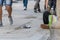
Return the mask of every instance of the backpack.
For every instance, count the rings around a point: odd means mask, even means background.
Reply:
[[[43,14],[43,23],[45,24],[49,24],[49,15],[51,15],[51,13],[47,11],[46,10]]]

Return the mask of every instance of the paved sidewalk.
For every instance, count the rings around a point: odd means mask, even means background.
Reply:
[[[44,30],[40,28],[40,24],[42,24],[43,23],[42,17],[43,13],[34,13],[33,8],[34,7],[34,3],[36,3],[34,1],[29,1],[28,8],[27,11],[25,11],[23,10],[23,4],[22,4],[22,1],[20,3],[14,3],[12,7],[13,7],[13,12],[12,11],[13,21],[14,21],[13,25],[9,25],[9,20],[8,20],[8,13],[6,12],[6,10],[3,11],[3,24],[4,26],[3,27],[0,27],[0,40],[47,40],[48,36],[49,36],[49,30]],[[20,28],[24,26],[21,26],[22,24],[25,24],[32,27],[29,29]],[[42,3],[41,8],[42,11],[43,11],[43,4],[44,4],[44,1],[43,0],[41,0],[41,3]],[[27,22],[29,22],[28,24]],[[4,7],[3,8],[4,9]],[[27,24],[26,23],[27,23]]]

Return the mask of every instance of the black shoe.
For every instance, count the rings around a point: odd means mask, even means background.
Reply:
[[[34,9],[34,12],[37,13],[37,10]]]
[[[26,10],[27,10],[27,8],[23,9]]]
[[[35,9],[34,7],[34,12],[37,13],[36,7]]]
[[[40,8],[39,10],[38,8],[38,12],[41,12]]]
[[[38,13],[36,12],[38,11],[34,10],[35,13]]]

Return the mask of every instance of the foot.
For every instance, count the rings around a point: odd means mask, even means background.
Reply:
[[[10,25],[14,24],[13,23],[13,21],[12,17],[9,17]]]
[[[34,12],[37,13],[37,10],[34,9]]]
[[[26,10],[27,10],[27,8],[23,9]]]
[[[27,10],[26,6],[25,8],[24,6],[24,10]]]
[[[39,10],[38,8],[38,12],[41,12],[40,8]]]
[[[2,27],[3,26],[1,21],[0,23],[0,27]]]
[[[34,7],[34,12],[37,13],[36,7],[35,9]]]

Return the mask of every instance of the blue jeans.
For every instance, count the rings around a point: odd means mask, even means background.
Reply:
[[[28,0],[23,0],[23,4],[25,8],[26,7],[27,9]]]
[[[6,7],[7,5],[10,6],[12,6],[12,0],[0,0],[0,6],[3,6],[3,2],[4,3]]]

